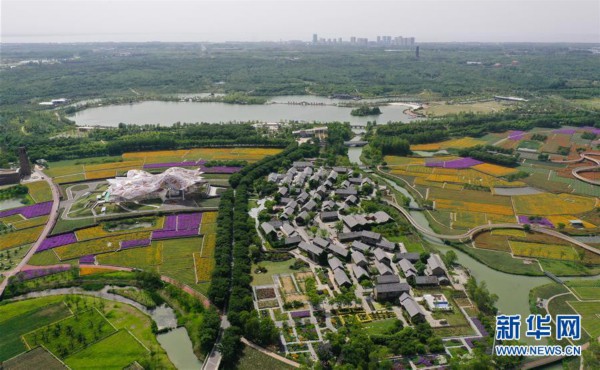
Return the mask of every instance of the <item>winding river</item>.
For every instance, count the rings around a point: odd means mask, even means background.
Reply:
[[[297,96],[280,96],[271,98],[265,105],[252,105],[230,104],[215,102],[187,102],[147,101],[129,104],[100,106],[80,111],[69,117],[80,126],[104,126],[117,127],[119,123],[134,124],[153,124],[170,125],[176,122],[204,122],[215,123],[255,121],[266,122],[299,121],[304,122],[349,122],[353,125],[365,126],[369,120],[384,123],[391,121],[407,122],[413,118],[403,112],[409,108],[408,104],[394,103],[381,107],[382,114],[377,116],[355,117],[350,114],[352,108],[336,106],[337,104],[349,102],[321,97],[306,95]],[[376,101],[363,100],[364,103]]]

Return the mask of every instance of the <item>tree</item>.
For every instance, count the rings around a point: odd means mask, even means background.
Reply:
[[[223,363],[231,365],[235,363],[238,355],[241,351],[241,347],[240,336],[236,327],[230,327],[225,330],[222,338],[220,344],[219,342],[218,348],[222,356]]]
[[[457,261],[457,257],[456,253],[452,250],[449,250],[444,256],[445,261],[444,261],[448,267],[449,267],[453,266],[456,262]]]

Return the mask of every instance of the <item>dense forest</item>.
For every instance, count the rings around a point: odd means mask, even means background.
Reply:
[[[18,105],[58,97],[77,99],[117,96],[136,96],[130,89],[142,94],[170,94],[186,92],[219,92],[226,93],[249,92],[257,96],[304,94],[330,95],[336,93],[359,95],[364,97],[398,95],[416,96],[425,91],[443,97],[484,94],[519,94],[527,96],[554,94],[569,98],[599,97],[598,72],[598,56],[576,45],[550,44],[420,44],[420,59],[415,59],[413,50],[406,49],[390,52],[381,47],[365,48],[268,43],[220,44],[155,43],[125,44],[3,45],[3,64],[16,67],[0,69],[0,105]],[[51,63],[27,63],[16,66],[20,61],[49,59]],[[482,63],[478,65],[467,64],[467,60]]]
[[[401,122],[378,126],[372,142],[374,147],[386,148],[383,154],[406,154],[406,145],[403,141],[413,144],[431,143],[445,140],[454,137],[460,137],[464,136],[479,137],[489,133],[502,132],[509,130],[529,130],[536,127],[559,128],[564,125],[581,127],[586,126],[593,126],[600,127],[600,112],[582,111],[560,111],[537,112],[535,113],[514,111],[488,114],[479,114],[467,113],[414,122],[409,125]],[[390,148],[390,143],[395,144]]]

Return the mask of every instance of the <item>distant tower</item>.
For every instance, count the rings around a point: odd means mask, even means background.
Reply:
[[[20,168],[19,172],[21,178],[32,175],[31,174],[31,167],[27,152],[25,147],[19,147],[18,151]]]
[[[318,42],[318,36],[317,34],[313,34],[312,42],[315,44]]]
[[[419,50],[420,52],[419,46],[416,46],[416,53],[415,51],[416,55],[416,59],[419,59]]]

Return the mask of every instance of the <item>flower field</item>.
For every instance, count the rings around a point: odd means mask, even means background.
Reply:
[[[80,257],[86,255],[104,253],[118,250],[120,247],[120,242],[125,240],[140,239],[146,239],[150,238],[150,232],[138,232],[115,236],[111,236],[102,238],[89,240],[61,246],[55,248],[55,251],[58,257],[62,260],[66,260]]]
[[[577,214],[591,211],[598,206],[598,198],[587,197],[570,194],[559,194],[541,193],[531,195],[513,196],[516,212],[520,214],[544,216],[549,215],[564,215]]]
[[[542,258],[561,260],[575,261],[579,259],[578,255],[574,248],[570,246],[523,242],[517,241],[508,241],[514,255],[518,256]]]
[[[569,221],[579,219],[579,218],[572,215],[553,215],[545,217],[550,221],[550,222],[556,226],[560,223],[564,224],[566,229],[575,229],[571,225]],[[579,220],[582,222],[584,228],[587,229],[592,229],[597,227],[597,226],[589,222],[583,220]]]
[[[196,282],[206,282],[211,280],[213,270],[215,266],[215,262],[214,258],[206,257],[202,257],[199,252],[193,254],[195,268],[196,278]]]
[[[86,266],[80,266],[79,276],[84,276],[96,274],[106,273],[115,271],[114,269],[106,268],[101,268]]]
[[[36,203],[52,201],[52,192],[49,185],[46,181],[38,181],[34,182],[28,183],[24,185],[29,189],[29,194]]]
[[[474,166],[472,168],[483,173],[496,177],[499,177],[509,175],[518,172],[518,170],[513,168],[505,167],[493,164],[486,163],[482,163]]]
[[[411,145],[410,149],[414,151],[435,151],[443,149],[454,148],[459,149],[463,148],[467,148],[479,145],[484,145],[487,143],[485,141],[476,139],[469,137],[462,138],[449,140],[442,142],[437,143],[423,144]]]
[[[47,215],[51,212],[53,202],[50,201],[28,206],[16,208],[11,209],[0,212],[0,218],[2,218],[18,214],[28,219],[45,215]]]
[[[20,230],[0,235],[0,250],[4,250],[23,245],[32,243],[36,241],[43,230],[44,226],[39,226],[21,230]]]
[[[461,201],[452,200],[444,199],[437,199],[435,202],[435,208],[454,210],[458,210],[470,212],[486,213],[490,213],[504,215],[513,215],[513,211],[511,207],[507,206],[486,204],[482,203],[467,202]]]
[[[110,231],[106,231],[102,225],[95,226],[77,230],[75,232],[78,240],[81,241],[103,237],[114,235],[125,234],[130,232],[133,230]],[[165,217],[160,217],[156,218],[155,225],[150,227],[145,228],[136,228],[132,231],[146,231],[161,229],[163,228]]]
[[[523,182],[517,181],[509,182],[498,177],[481,172],[481,171],[470,168],[454,168],[432,167],[429,163],[424,166],[418,165],[407,165],[392,168],[391,173],[395,175],[401,175],[422,178],[426,181],[433,182],[459,184],[467,184],[491,187],[517,187],[524,186]],[[440,165],[440,163],[457,163],[461,160],[448,160],[442,162],[438,161],[434,162],[429,162],[433,165]],[[464,161],[459,163],[465,164],[474,163]],[[423,180],[419,180],[419,184],[424,185]]]
[[[143,161],[137,160],[128,161],[107,163],[88,165],[83,166],[85,173],[100,171],[108,170],[125,169],[132,169],[141,168],[143,165]]]
[[[32,227],[38,226],[46,224],[48,220],[48,216],[39,216],[41,217],[37,217],[12,223],[13,226],[18,230],[26,229]]]
[[[282,149],[274,148],[196,148],[194,149],[178,150],[162,151],[125,153],[122,157],[126,160],[142,160],[145,164],[154,163],[176,162],[197,160],[245,160],[249,162],[255,162],[269,155],[275,155],[282,151]]]

